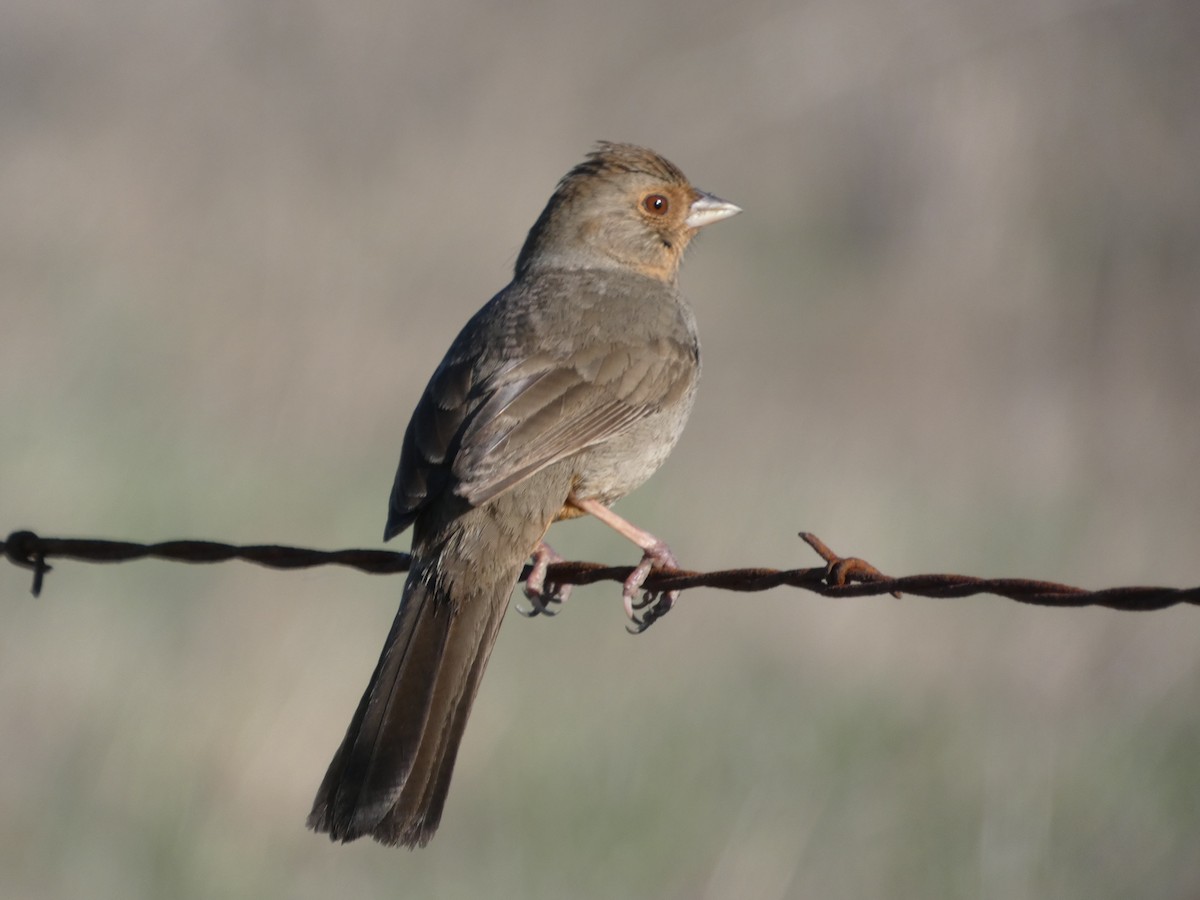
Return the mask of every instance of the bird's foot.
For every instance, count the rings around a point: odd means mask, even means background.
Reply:
[[[678,569],[679,565],[667,544],[659,539],[645,549],[642,560],[625,581],[623,588],[623,598],[625,611],[631,623],[625,627],[631,634],[640,634],[668,612],[673,606],[679,595],[679,590],[661,591],[645,591],[640,601],[634,599],[653,567]]]
[[[572,585],[561,585],[546,581],[547,568],[552,564],[565,560],[545,542],[541,542],[532,555],[533,565],[524,585],[523,591],[530,604],[529,608],[525,609],[518,605],[516,611],[529,619],[539,615],[554,616],[559,610],[550,608],[565,602],[569,597]]]

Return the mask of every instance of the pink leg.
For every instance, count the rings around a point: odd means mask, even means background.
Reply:
[[[533,566],[524,586],[524,593],[531,603],[530,609],[525,610],[518,606],[517,610],[520,614],[531,618],[541,614],[552,616],[558,614],[550,608],[550,604],[560,604],[568,599],[572,585],[545,584],[546,573],[550,564],[563,561],[562,557],[549,545],[542,541],[532,554]]]
[[[679,591],[669,591],[661,595],[649,591],[640,603],[635,603],[634,598],[653,567],[678,569],[679,565],[667,544],[650,533],[638,528],[598,502],[578,498],[572,495],[567,502],[598,519],[643,549],[643,558],[624,583],[623,596],[625,610],[633,625],[629,630],[634,633],[640,633],[671,609],[678,596]],[[647,610],[639,617],[638,610]]]

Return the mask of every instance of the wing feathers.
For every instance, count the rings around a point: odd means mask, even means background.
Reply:
[[[611,305],[617,301],[601,292],[578,299],[592,316],[603,315],[587,325],[588,334],[572,334],[555,347],[529,347],[527,335],[548,329],[541,319],[555,314],[551,296],[533,298],[533,311],[515,312],[519,304],[504,291],[477,315],[489,321],[506,317],[508,340],[504,347],[476,347],[469,341],[470,330],[485,327],[473,319],[428,384],[409,425],[392,494],[386,538],[406,528],[430,499],[451,490],[474,506],[483,503],[557,461],[620,435],[640,418],[679,401],[693,385],[697,349],[691,327],[674,296],[628,293],[627,300],[640,299],[640,310],[661,301],[661,319],[648,329],[656,338],[629,331],[623,324],[633,313]],[[501,361],[490,355],[501,352],[510,358]]]

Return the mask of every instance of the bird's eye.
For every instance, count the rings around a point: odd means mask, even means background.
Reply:
[[[669,207],[669,202],[667,198],[660,194],[650,194],[643,199],[642,205],[646,212],[659,216],[665,215]]]

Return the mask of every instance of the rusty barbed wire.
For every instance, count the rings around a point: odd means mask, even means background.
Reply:
[[[1200,588],[1120,587],[1091,591],[1068,585],[1020,578],[985,578],[952,574],[928,574],[891,578],[859,558],[838,556],[813,534],[801,531],[800,536],[826,563],[821,566],[786,570],[751,568],[706,572],[654,569],[643,586],[653,592],[703,587],[740,592],[756,592],[786,586],[804,589],[827,597],[858,597],[902,593],[931,598],[958,598],[987,593],[1028,604],[1065,608],[1096,606],[1125,611],[1153,611],[1183,604],[1200,605]],[[2,546],[5,557],[14,564],[33,571],[33,596],[40,595],[50,558],[103,563],[122,562],[146,558],[193,563],[213,563],[237,559],[276,569],[294,569],[339,564],[371,574],[391,574],[407,571],[412,557],[403,552],[360,549],[325,551],[277,545],[240,545],[198,540],[178,540],[148,544],[97,539],[43,538],[30,531],[12,532]],[[558,584],[584,585],[603,581],[623,582],[634,568],[587,562],[563,562],[550,565],[546,580]]]

